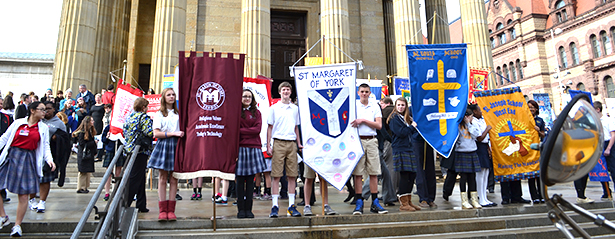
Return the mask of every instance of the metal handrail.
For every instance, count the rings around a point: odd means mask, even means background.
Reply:
[[[71,239],[77,239],[80,235],[84,226],[101,194],[104,187],[111,174],[113,167],[108,167],[102,179],[102,180],[90,201],[87,207],[76,227],[73,232]],[[113,159],[109,165],[115,165],[121,155],[124,146],[122,144],[116,152]]]
[[[108,211],[110,213],[106,215],[98,234],[97,238],[100,239],[105,238],[108,230],[109,226],[113,220],[117,211],[115,210],[117,209],[122,197],[125,193],[123,192],[126,185],[129,180],[128,179],[135,161],[140,149],[140,145],[136,145],[136,146],[133,150],[131,157],[127,165],[124,169],[123,178],[120,182],[119,186],[117,188],[117,192],[114,196],[111,204]]]

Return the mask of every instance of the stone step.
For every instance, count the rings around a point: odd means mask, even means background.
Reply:
[[[77,226],[78,222],[32,222],[24,221],[21,225],[22,229],[24,233],[24,237],[29,238],[70,238],[74,229]],[[93,222],[86,222],[86,223],[79,238],[91,238],[98,224]],[[9,234],[10,234],[13,223],[10,225],[5,227],[0,230],[0,238],[10,238]]]
[[[202,238],[206,237],[227,238],[267,238],[276,237],[283,233],[285,238],[338,238],[379,237],[421,235],[425,235],[437,233],[448,233],[490,231],[496,232],[506,229],[523,230],[527,227],[543,227],[555,229],[547,217],[547,209],[545,205],[540,206],[513,208],[499,208],[476,210],[454,210],[388,214],[383,215],[365,214],[361,216],[346,215],[322,217],[311,217],[291,218],[285,217],[274,219],[235,219],[217,220],[217,231],[213,233],[211,220],[194,220],[160,223],[156,221],[140,221],[139,226],[138,238],[163,238],[171,236],[175,238]],[[583,207],[604,215],[608,219],[615,220],[615,210],[611,202],[583,205]],[[572,217],[581,222],[587,221],[579,216]]]

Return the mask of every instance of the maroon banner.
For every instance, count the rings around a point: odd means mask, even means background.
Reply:
[[[218,177],[229,180],[234,180],[236,164],[239,147],[239,124],[241,109],[242,84],[245,54],[240,54],[237,60],[233,53],[206,53],[202,56],[197,56],[197,52],[190,52],[190,56],[186,57],[186,52],[180,52],[179,63],[179,88],[180,129],[186,133],[178,142],[174,176],[179,179],[189,179],[199,177]]]

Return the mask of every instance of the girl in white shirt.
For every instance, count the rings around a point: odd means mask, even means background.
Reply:
[[[455,171],[459,173],[461,177],[459,184],[461,193],[462,207],[464,209],[469,209],[474,208],[478,209],[482,208],[478,201],[478,197],[476,185],[476,172],[480,172],[480,166],[479,159],[476,153],[477,147],[475,140],[481,134],[474,128],[470,127],[473,117],[473,112],[468,108],[463,119],[459,126],[459,136],[456,144],[454,165]],[[472,198],[471,205],[468,201],[466,188],[466,181]]]
[[[176,94],[172,88],[167,88],[163,90],[160,102],[161,107],[154,117],[152,128],[154,132],[154,136],[158,141],[150,157],[148,168],[152,168],[159,169],[158,193],[159,197],[159,220],[176,220],[175,209],[176,204],[175,197],[177,190],[177,179],[171,176],[174,169],[174,162],[178,138],[183,137],[184,132],[179,130],[179,119],[178,110],[176,102]],[[167,179],[169,182],[169,200],[166,200],[166,193]]]

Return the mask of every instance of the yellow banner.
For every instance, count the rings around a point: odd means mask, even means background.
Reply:
[[[535,121],[519,88],[496,89],[487,91],[475,92],[475,98],[482,111],[483,116],[487,124],[493,127],[489,133],[492,152],[495,178],[499,181],[508,181],[522,179],[533,178],[539,176],[539,159],[540,155],[539,151],[529,149],[531,144],[540,142],[538,133],[535,129]]]
[[[322,57],[305,57],[305,66],[310,66],[323,65],[323,62]],[[331,58],[325,58],[325,64],[331,64],[330,59]]]

